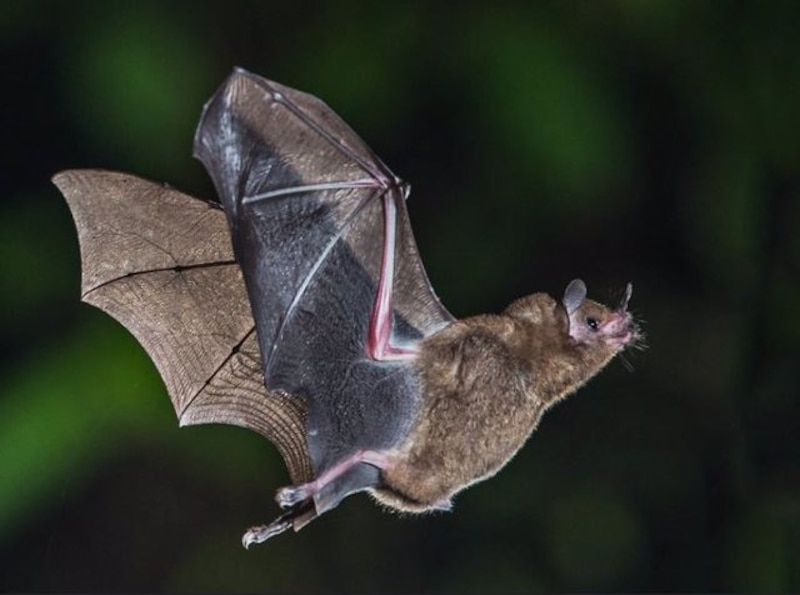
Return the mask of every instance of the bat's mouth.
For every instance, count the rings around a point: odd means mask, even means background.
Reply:
[[[628,283],[626,287],[625,292],[616,310],[614,315],[608,322],[605,329],[607,342],[610,344],[620,348],[624,348],[637,342],[641,337],[640,332],[632,316],[627,310],[632,294],[632,284]]]
[[[638,331],[630,313],[624,312],[617,312],[604,326],[603,330],[605,337],[606,343],[621,348],[627,346],[636,340],[638,336]]]

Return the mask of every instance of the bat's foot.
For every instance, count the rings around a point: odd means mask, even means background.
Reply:
[[[312,484],[304,484],[297,486],[290,486],[279,489],[276,494],[275,499],[278,505],[283,509],[288,509],[296,505],[312,496],[310,488]]]
[[[317,516],[315,508],[310,504],[298,507],[282,515],[269,524],[250,528],[245,533],[242,538],[242,544],[245,549],[249,549],[250,545],[261,543],[291,528],[298,531]]]
[[[276,535],[282,533],[293,526],[292,519],[285,519],[281,517],[267,525],[252,527],[245,532],[242,538],[242,544],[245,549],[249,549],[250,545],[261,543]]]

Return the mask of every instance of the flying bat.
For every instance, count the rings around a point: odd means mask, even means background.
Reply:
[[[82,299],[121,321],[147,350],[162,376],[181,425],[227,423],[254,430],[273,442],[286,462],[292,485],[277,490],[276,501],[284,511],[274,522],[249,529],[242,539],[246,548],[291,528],[297,530],[353,493],[366,491],[389,508],[412,512],[449,509],[457,492],[498,472],[524,444],[547,409],[582,386],[622,350],[635,344],[642,336],[627,307],[633,290],[629,283],[620,304],[612,309],[588,299],[584,282],[572,280],[560,301],[540,292],[514,301],[504,312],[456,320],[441,304],[428,281],[414,240],[405,205],[410,186],[394,175],[344,121],[319,99],[237,68],[205,105],[194,141],[194,152],[212,177],[220,201],[204,201],[131,175],[99,170],[67,170],[52,178],[67,200],[78,231],[82,263]]]

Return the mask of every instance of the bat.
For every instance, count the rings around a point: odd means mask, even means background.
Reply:
[[[287,466],[292,485],[277,490],[276,500],[284,513],[271,523],[249,529],[242,538],[245,548],[292,528],[296,531],[356,492],[366,491],[389,508],[412,512],[450,509],[453,497],[461,490],[496,473],[522,447],[547,409],[580,387],[623,350],[643,337],[628,308],[633,286],[628,285],[621,303],[613,309],[588,299],[585,283],[576,279],[568,285],[561,301],[540,292],[514,301],[503,313],[456,320],[441,304],[427,278],[412,233],[405,204],[410,187],[391,172],[347,124],[318,98],[236,68],[204,107],[194,140],[194,152],[213,180],[220,201],[205,201],[129,174],[98,170],[67,170],[52,178],[66,199],[76,224],[82,260],[81,298],[111,315],[127,327],[151,356],[163,379],[181,425],[226,423],[254,430],[275,444]]]

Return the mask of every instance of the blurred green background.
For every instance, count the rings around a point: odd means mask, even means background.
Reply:
[[[2,349],[0,403],[0,590],[374,592],[655,591],[800,591],[800,34],[800,3],[631,0],[532,3],[334,2],[57,2],[5,0],[0,6],[4,98],[0,270]],[[599,300],[617,299],[626,281],[634,281],[633,310],[643,318],[650,348],[627,356],[633,371],[619,361],[548,416],[527,446],[500,475],[461,494],[452,513],[407,519],[385,513],[358,495],[302,531],[245,552],[238,543],[243,529],[277,514],[271,495],[288,477],[274,448],[256,435],[234,427],[179,428],[156,370],[132,337],[107,315],[79,303],[79,260],[75,233],[67,208],[48,178],[63,168],[100,167],[132,172],[207,198],[214,195],[209,179],[191,155],[192,134],[202,106],[235,64],[318,95],[332,105],[413,188],[409,208],[427,270],[443,302],[458,316],[500,310],[515,297],[540,290],[559,295],[570,279],[581,275]]]

